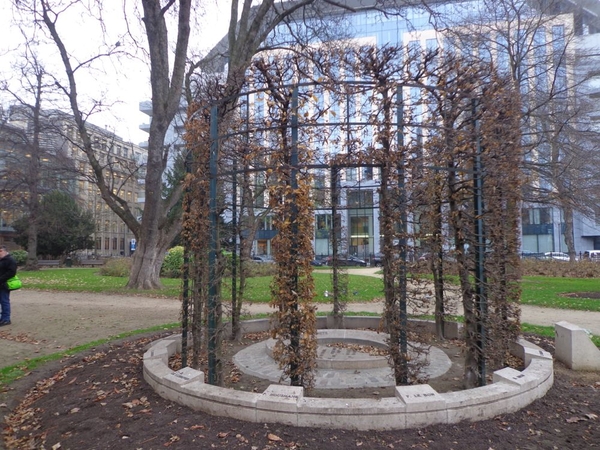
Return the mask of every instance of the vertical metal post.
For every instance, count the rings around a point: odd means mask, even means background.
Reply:
[[[189,276],[190,272],[189,267],[189,255],[190,251],[189,246],[189,242],[186,241],[184,247],[183,261],[182,288],[182,349],[181,353],[182,357],[182,367],[187,367],[188,340],[189,318]],[[186,174],[191,174],[192,152],[190,149],[186,155],[185,164],[185,170]],[[189,201],[186,203],[185,212],[189,214]],[[185,193],[186,197],[190,195],[190,190],[187,186]]]
[[[231,276],[232,306],[237,308],[237,284],[238,248],[238,238],[239,234],[237,212],[237,174],[238,166],[237,159],[234,155],[233,166],[232,191],[232,219],[233,243]],[[247,149],[249,137],[249,100],[247,95],[246,100],[246,122],[244,139],[245,139]],[[234,320],[239,320],[239,316],[234,312],[233,316]],[[233,323],[232,332],[235,328],[236,323]]]
[[[217,277],[216,269],[218,236],[217,223],[217,207],[216,203],[217,193],[217,162],[219,146],[218,139],[218,113],[217,106],[211,107],[210,130],[210,135],[211,139],[209,169],[210,173],[210,180],[209,191],[210,199],[209,203],[210,213],[210,229],[209,274],[208,312],[208,383],[214,385],[217,381],[217,357],[216,353],[217,345],[217,335],[216,310],[218,300]]]
[[[233,159],[232,197],[232,226],[233,234],[232,238],[233,244],[233,249],[231,257],[231,287],[232,303],[237,309],[237,253],[238,249],[237,240],[238,236],[237,213],[237,169],[238,171],[237,159]],[[235,320],[239,320],[239,316],[238,318]]]
[[[401,211],[401,236],[399,240],[400,259],[399,290],[400,297],[399,304],[400,328],[400,349],[403,356],[402,384],[408,384],[408,354],[407,331],[408,322],[407,317],[407,273],[406,269],[407,259],[407,239],[406,241],[407,229],[405,182],[404,159],[402,157],[397,169],[397,175],[399,195],[399,207]],[[404,115],[404,110],[402,86],[397,88],[397,127],[398,131],[397,135],[399,151],[404,154]]]
[[[290,163],[291,167],[290,180],[292,191],[292,195],[295,200],[296,192],[298,188],[298,105],[298,87],[295,87],[292,92],[291,115],[291,148]],[[291,210],[292,216],[292,229],[295,236],[298,236],[298,209],[297,202],[293,201]],[[297,239],[294,239],[292,246],[293,257],[297,257]]]
[[[475,296],[477,327],[477,345],[479,352],[478,358],[479,382],[480,386],[486,386],[486,339],[487,303],[485,265],[484,267],[486,246],[483,219],[483,181],[481,155],[482,151],[480,137],[480,124],[476,117],[478,104],[477,99],[473,99],[472,104],[472,113],[474,122],[475,140],[476,149],[473,166],[474,218],[474,229],[476,241],[475,248]]]
[[[336,318],[341,317],[342,311],[340,303],[340,288],[338,257],[339,244],[338,233],[341,237],[341,222],[338,216],[339,194],[339,170],[337,166],[332,166],[330,173],[331,201],[332,226],[330,233],[330,240],[332,248],[332,257],[331,261],[332,267],[333,306],[333,314]]]
[[[291,129],[290,182],[292,192],[291,211],[291,215],[290,219],[292,226],[292,233],[294,237],[292,241],[291,253],[290,257],[293,258],[295,268],[294,279],[292,280],[294,292],[299,292],[298,285],[298,269],[297,265],[298,259],[298,208],[296,198],[296,192],[298,187],[298,88],[296,85],[292,92],[291,115],[290,121]],[[293,352],[297,355],[300,353],[300,341],[299,328],[300,324],[296,323],[298,315],[295,313],[298,309],[298,298],[290,307],[293,309],[290,336],[290,341]],[[291,385],[296,386],[300,385],[301,379],[298,373],[298,364],[293,358],[291,362],[290,369],[292,375],[290,381]]]

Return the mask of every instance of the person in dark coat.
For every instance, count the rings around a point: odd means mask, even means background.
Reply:
[[[0,306],[1,310],[0,321],[0,326],[11,325],[10,293],[6,281],[16,275],[17,269],[17,264],[13,257],[9,253],[5,245],[0,245]]]

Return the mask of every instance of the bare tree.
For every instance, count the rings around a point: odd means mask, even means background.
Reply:
[[[111,187],[106,167],[101,163],[94,148],[87,121],[89,114],[102,105],[100,101],[96,101],[87,114],[83,109],[78,88],[79,76],[94,63],[104,58],[110,58],[123,53],[120,42],[104,46],[98,53],[82,61],[74,57],[63,34],[67,30],[60,28],[71,8],[88,8],[89,16],[102,18],[103,4],[99,2],[93,5],[86,5],[82,2],[74,2],[65,8],[60,3],[46,0],[14,3],[17,8],[36,22],[49,36],[57,50],[64,69],[64,76],[55,76],[55,82],[68,100],[81,142],[82,149],[86,154],[93,171],[95,181],[105,202],[123,221],[136,236],[139,245],[134,255],[128,288],[152,289],[161,287],[159,275],[166,250],[180,230],[180,220],[170,213],[180,200],[182,186],[177,186],[163,197],[163,177],[171,149],[164,146],[166,132],[180,105],[190,30],[191,0],[157,2],[148,0],[142,0],[144,24],[148,41],[148,49],[152,95],[152,116],[148,144],[148,157],[145,179],[145,196],[144,211],[140,223],[134,208]],[[166,16],[175,8],[177,18],[174,60],[170,63],[170,43]]]
[[[18,63],[14,68],[19,78],[20,89],[11,86],[10,80],[3,81],[2,91],[11,99],[12,105],[7,112],[7,123],[3,124],[3,140],[12,151],[2,157],[5,163],[2,172],[0,188],[3,198],[13,198],[14,210],[27,215],[27,247],[28,255],[26,268],[32,270],[37,268],[37,255],[38,215],[41,196],[50,189],[57,188],[56,181],[61,178],[60,174],[69,170],[73,166],[65,157],[65,141],[60,130],[61,116],[55,111],[42,109],[43,102],[51,98],[55,87],[53,80],[47,72],[28,42]]]
[[[516,0],[486,1],[480,3],[480,9],[454,10],[454,17],[450,18],[439,15],[437,27],[443,30],[455,47],[472,58],[493,63],[500,72],[508,75],[523,97],[521,112],[524,150],[522,168],[528,179],[524,189],[524,204],[557,206],[562,210],[565,227],[564,237],[572,262],[575,258],[573,220],[575,211],[590,215],[590,187],[595,184],[589,175],[599,169],[593,143],[597,138],[589,122],[589,111],[582,90],[594,73],[589,67],[598,62],[599,45],[582,46],[582,35],[592,19],[583,8],[565,9],[565,3],[558,0],[535,2]],[[591,23],[597,29],[598,23]]]
[[[103,104],[97,100],[88,111],[84,111],[78,88],[79,76],[84,70],[100,60],[125,54],[120,43],[102,45],[102,50],[86,59],[77,59],[64,36],[62,25],[73,8],[84,8],[85,15],[101,21],[105,5],[101,1],[92,4],[76,1],[64,7],[62,3],[49,0],[14,1],[15,7],[26,16],[29,23],[34,22],[48,35],[58,51],[65,75],[54,79],[68,99],[81,140],[103,199],[137,237],[138,242],[128,286],[132,288],[150,289],[160,287],[159,273],[166,249],[181,229],[181,219],[172,212],[181,199],[182,186],[178,185],[165,196],[162,189],[163,177],[171,148],[165,145],[165,133],[180,107],[193,10],[191,0],[166,0],[162,2],[142,0],[141,4],[147,42],[147,54],[149,58],[152,95],[152,119],[149,132],[147,168],[145,178],[145,196],[144,213],[140,223],[132,207],[109,187],[103,169],[93,149],[87,124],[88,115]],[[233,98],[243,85],[245,72],[253,56],[275,28],[293,15],[309,7],[321,8],[321,2],[310,0],[294,2],[278,2],[266,0],[251,8],[251,0],[239,1],[233,0],[231,4],[231,17],[228,38],[229,68],[225,85],[224,98]],[[336,2],[326,0],[322,5],[332,9],[353,10]],[[175,38],[171,40],[167,18],[175,18]],[[173,43],[172,62],[170,47]],[[372,8],[379,7],[380,0]],[[101,22],[100,28],[107,26]],[[137,36],[131,36],[136,42]]]

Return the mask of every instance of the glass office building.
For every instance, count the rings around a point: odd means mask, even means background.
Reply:
[[[430,9],[419,6],[374,11],[365,0],[344,1],[348,10],[331,9],[318,18],[303,18],[292,24],[281,25],[273,33],[274,39],[285,39],[292,34],[302,34],[302,29],[329,19],[340,30],[338,39],[350,47],[353,42],[363,45],[403,47],[405,54],[425,53],[439,49],[491,61],[497,68],[512,77],[521,91],[524,107],[532,111],[544,103],[552,104],[553,111],[570,106],[573,101],[593,94],[595,82],[587,76],[595,71],[600,75],[600,60],[590,56],[595,42],[600,48],[600,1],[584,0],[569,1],[507,2],[508,8],[502,8],[501,3],[476,1],[452,2],[432,2]],[[323,192],[330,188],[331,180],[327,170],[315,168],[314,175],[315,224],[314,247],[316,255],[330,255],[334,213],[341,219],[343,232],[340,237],[344,252],[366,258],[378,253],[381,247],[378,213],[378,189],[380,174],[376,166],[345,167],[339,174],[341,193],[339,212],[332,211]],[[557,183],[538,167],[556,165],[564,158],[549,139],[542,137],[546,132],[540,115],[531,114],[525,122],[523,165],[528,182],[521,217],[522,249],[533,252],[566,251],[565,234],[565,215],[556,199]],[[575,212],[573,226],[575,251],[579,252],[600,247],[600,205],[591,205],[597,216]],[[329,120],[333,117],[345,117],[350,121],[366,120],[370,113],[364,93],[340,104],[331,103],[327,115],[318,120]],[[331,130],[325,145],[316,145],[316,156],[325,159],[336,154],[360,149],[352,149],[354,140],[349,127]],[[255,254],[270,254],[270,240],[275,233],[267,216],[259,228],[255,245]],[[411,114],[416,117],[427,115],[418,101],[424,95],[420,88],[406,87],[403,94],[408,104],[413,104]],[[253,114],[257,117],[265,117],[269,100],[261,93],[248,99]],[[415,143],[426,139],[426,133],[415,126],[407,130]],[[359,146],[367,147],[373,137],[372,130],[362,129]],[[325,93],[316,93],[316,103],[326,103],[330,100]],[[600,118],[600,114],[591,111],[587,122]],[[345,72],[346,79],[355,79],[361,75]],[[273,52],[270,57],[275,58],[282,53]],[[264,142],[267,146],[269,137],[264,135]],[[348,136],[334,135],[346,132]],[[266,205],[268,198],[260,199]]]

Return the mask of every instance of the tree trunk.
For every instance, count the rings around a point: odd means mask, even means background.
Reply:
[[[39,190],[41,182],[40,177],[41,148],[40,143],[41,126],[40,119],[42,98],[43,92],[42,87],[43,77],[43,73],[37,71],[36,76],[36,101],[33,110],[33,131],[32,154],[28,161],[29,169],[27,176],[27,182],[29,186],[29,210],[28,233],[28,255],[26,265],[26,270],[38,270],[37,260],[38,261],[37,255],[39,208],[40,199],[39,194]]]
[[[469,264],[467,257],[464,250],[466,245],[466,240],[464,235],[465,225],[462,211],[459,207],[464,201],[460,196],[461,192],[459,187],[460,183],[456,180],[456,173],[450,169],[448,173],[450,198],[449,199],[450,220],[454,235],[457,261],[464,313],[465,327],[465,358],[463,380],[463,388],[468,389],[480,386],[479,381],[479,377],[478,362],[480,357],[477,346],[478,339],[477,322],[475,312],[474,294],[470,279]]]
[[[170,241],[161,243],[159,239],[145,238],[139,238],[138,248],[134,254],[130,276],[127,287],[137,289],[143,289],[148,290],[155,289],[159,289],[163,287],[160,281],[160,272]]]
[[[573,208],[570,206],[563,206],[564,219],[565,227],[565,231],[564,235],[567,248],[570,260],[572,262],[576,261],[576,253],[574,241],[573,213]]]
[[[114,193],[93,145],[90,133],[79,104],[76,71],[79,67],[74,68],[70,54],[58,32],[56,14],[45,1],[40,3],[40,15],[58,49],[67,76],[67,84],[60,86],[68,98],[82,143],[82,150],[86,153],[96,179],[96,183],[105,202],[127,225],[136,237],[139,246],[134,255],[128,287],[134,289],[155,289],[161,287],[159,276],[164,255],[173,238],[181,230],[181,217],[170,217],[171,210],[180,199],[182,189],[176,188],[167,198],[163,198],[163,177],[170,149],[165,143],[165,137],[169,126],[180,107],[187,57],[190,29],[191,0],[178,0],[177,5],[177,30],[173,58],[170,63],[170,41],[165,17],[176,2],[171,0],[163,7],[160,2],[153,0],[142,0],[143,20],[146,30],[150,63],[150,76],[152,95],[152,117],[149,133],[145,185],[144,213],[140,224],[127,202]]]

